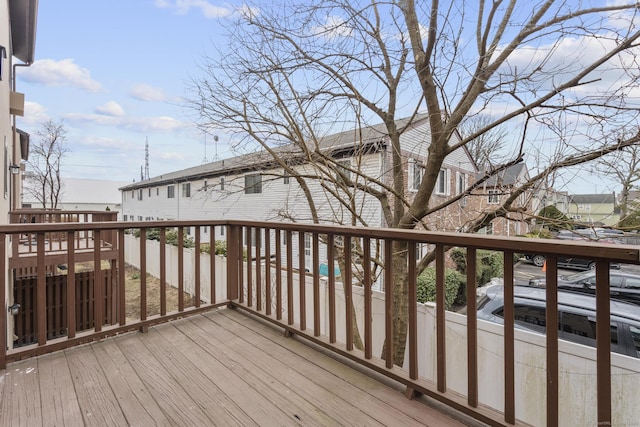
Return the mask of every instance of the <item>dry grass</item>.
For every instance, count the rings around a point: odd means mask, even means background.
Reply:
[[[127,265],[125,269],[126,281],[125,291],[126,299],[126,317],[131,320],[140,318],[140,271],[133,266]],[[147,316],[152,316],[160,313],[160,279],[147,274],[146,282],[147,296]],[[178,297],[179,293],[177,289],[168,285],[166,288],[166,308],[168,313],[174,311],[178,311]],[[193,305],[193,299],[190,294],[184,293],[184,306],[189,307]]]

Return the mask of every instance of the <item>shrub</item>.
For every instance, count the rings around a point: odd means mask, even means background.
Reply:
[[[178,234],[177,229],[168,229],[166,232],[166,243],[174,246],[178,246]],[[146,231],[146,239],[151,240],[160,241],[160,228],[147,228]],[[186,230],[183,234],[183,248],[192,248],[195,246],[194,239],[186,234]],[[140,237],[140,229],[135,229],[133,233],[135,237]]]
[[[166,232],[166,240],[167,244],[170,244],[174,246],[178,246],[178,231],[175,229],[171,229]],[[194,239],[186,234],[184,231],[183,236],[183,248],[192,248],[195,246]]]
[[[436,297],[436,278],[435,269],[429,266],[417,279],[417,301],[423,303],[429,301],[435,301]],[[445,269],[445,309],[450,309],[455,301],[464,278],[459,272],[449,269]]]
[[[477,262],[476,263],[476,286],[481,286],[489,282],[493,277],[502,277],[504,269],[504,259],[502,252],[485,250],[478,250],[476,253]],[[449,253],[450,257],[456,265],[456,271],[460,273],[464,278],[455,299],[456,304],[466,305],[466,280],[467,254],[466,250],[459,248],[453,248]],[[519,256],[514,255],[513,263],[518,260]]]
[[[535,238],[546,238],[548,239],[553,238],[553,233],[549,230],[545,228],[540,228],[538,229],[533,231],[522,236],[522,237]]]
[[[227,252],[226,243],[226,241],[222,240],[216,240],[215,243],[215,254],[218,255],[226,256]],[[210,243],[206,243],[201,245],[201,251],[205,253],[210,253],[210,249],[211,247]]]
[[[571,224],[572,220],[564,214],[553,205],[549,205],[541,209],[538,213],[538,218],[535,222],[544,228],[547,228],[552,231],[558,231],[562,229],[570,229],[572,228]]]
[[[476,279],[478,284],[482,285],[488,282],[495,277],[502,277],[504,266],[503,256],[501,252],[485,250],[478,250],[476,253],[477,260],[476,265]],[[456,266],[456,271],[466,276],[466,269],[467,263],[466,254],[466,250],[459,248],[453,248],[449,253],[451,258]]]

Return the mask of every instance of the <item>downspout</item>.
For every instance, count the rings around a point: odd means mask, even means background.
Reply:
[[[11,182],[10,201],[10,209],[15,210],[20,209],[22,200],[21,195],[21,184],[22,174],[19,173],[14,176],[11,172],[10,175]],[[17,149],[17,121],[16,116],[14,113],[12,116],[13,133],[12,148],[12,162],[19,166],[21,162],[21,156],[18,156]],[[32,65],[32,62],[25,62],[27,63],[13,64],[11,77],[12,81],[12,91],[16,93],[16,68],[20,66],[23,67],[28,67]]]

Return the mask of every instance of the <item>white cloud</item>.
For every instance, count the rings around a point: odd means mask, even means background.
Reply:
[[[191,9],[200,10],[204,17],[209,19],[216,18],[221,18],[230,16],[234,12],[233,8],[216,6],[205,0],[156,0],[155,3],[156,7],[161,8],[173,9],[177,13],[183,15],[189,13]]]
[[[110,101],[105,104],[97,107],[96,107],[95,111],[97,114],[109,116],[123,116],[124,112],[123,108],[117,103],[114,101]]]
[[[77,139],[77,144],[80,145],[91,147],[97,150],[116,149],[122,149],[131,150],[131,143],[127,141],[112,138],[104,137],[100,137],[90,135],[85,137]]]
[[[100,83],[92,79],[89,70],[82,68],[74,63],[74,59],[63,59],[58,61],[51,59],[42,59],[34,62],[30,67],[24,68],[20,68],[20,79],[29,82],[41,84],[47,86],[69,86],[74,87],[92,92],[99,92],[103,89]]]
[[[35,102],[25,101],[25,113],[23,117],[19,117],[20,122],[29,125],[39,125],[47,121],[51,118],[47,113],[45,107],[40,104]]]
[[[190,125],[168,116],[148,117],[112,116],[96,114],[72,113],[64,115],[64,120],[78,126],[85,126],[89,124],[114,127],[139,132],[169,132],[184,129]]]
[[[558,41],[540,46],[523,46],[512,53],[508,61],[509,66],[523,75],[534,70],[540,70],[544,73],[553,74],[554,78],[548,78],[539,87],[544,90],[553,90],[552,85],[556,85],[571,78],[580,71],[591,65],[595,60],[616,47],[616,42],[613,37],[603,32],[599,37],[565,37]],[[636,67],[636,59],[633,51],[623,53],[613,58],[609,62],[590,73],[583,81],[591,81],[591,83],[573,88],[572,92],[576,94],[585,94],[593,96],[608,96],[617,88],[625,88],[627,95],[635,97],[639,94],[636,85],[629,85],[631,79],[626,74],[626,70]]]
[[[183,160],[186,158],[185,157],[183,153],[173,152],[161,152],[155,156],[163,160]]]
[[[129,95],[134,98],[143,101],[164,101],[166,98],[166,96],[162,89],[154,87],[150,85],[142,83],[138,83],[133,85],[129,91]]]

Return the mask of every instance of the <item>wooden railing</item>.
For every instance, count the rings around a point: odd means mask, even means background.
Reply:
[[[54,209],[20,209],[9,213],[10,224],[34,224],[73,223],[90,223],[112,221],[117,221],[118,212],[110,211],[66,211]],[[34,234],[24,232],[17,238],[12,239],[12,253],[32,254],[36,253],[36,240]],[[66,251],[67,240],[65,233],[49,232],[45,234],[45,250],[49,253],[62,252]],[[95,242],[91,229],[76,233],[72,246],[77,250],[91,251]],[[103,248],[112,247],[115,241],[115,232],[104,232],[101,237],[100,244]],[[22,261],[22,267],[32,267],[28,261]],[[23,260],[27,260],[29,257],[23,256]]]
[[[640,264],[640,249],[632,246],[446,233],[263,222],[219,221],[168,221],[162,222],[23,224],[0,227],[0,242],[19,238],[26,233],[35,236],[38,265],[36,282],[37,344],[5,351],[0,345],[0,365],[127,331],[146,328],[160,322],[226,305],[244,310],[280,326],[289,334],[295,334],[407,386],[407,395],[425,394],[491,425],[512,425],[520,419],[516,409],[516,347],[514,312],[514,253],[538,253],[546,255],[546,325],[558,324],[557,283],[557,256],[569,256],[596,259],[598,280],[596,369],[597,383],[597,418],[592,424],[607,425],[612,421],[609,262]],[[104,233],[115,233],[114,249],[118,258],[109,268],[116,271],[117,283],[111,320],[105,314],[105,303],[93,299],[92,329],[78,332],[75,294],[76,234],[90,232],[98,242]],[[500,251],[504,257],[505,308],[501,366],[480,367],[478,325],[476,314],[476,252],[481,249]],[[445,310],[445,291],[444,282],[447,250],[452,247],[465,248],[467,253],[467,285],[466,350],[466,391],[452,391],[446,365],[453,355],[447,352],[447,327],[449,315]],[[62,233],[66,238],[66,259],[68,282],[66,292],[66,337],[50,340],[47,336],[45,249],[46,233]],[[419,352],[421,338],[416,286],[416,251],[422,247],[433,252],[437,279],[433,357]],[[394,287],[399,285],[389,259],[396,247],[406,247],[407,292],[406,298],[408,328],[405,364],[401,367],[393,364],[394,306]],[[545,342],[546,421],[548,425],[558,425],[560,404],[558,330],[548,327]],[[493,369],[504,381],[502,407],[489,407],[481,402],[479,375],[482,369]],[[139,294],[134,301],[140,314],[138,319],[127,318],[125,260],[135,259],[139,266]],[[156,315],[148,315],[149,271],[159,280],[160,312]],[[210,241],[225,239],[227,247],[226,259],[203,253],[200,248],[205,236]],[[178,289],[178,304],[175,310],[166,310],[167,289],[170,284]],[[98,245],[93,248],[93,268],[96,279],[103,278],[100,249]],[[5,293],[10,275],[0,278],[0,299],[6,308],[14,299]],[[178,229],[178,248],[166,244],[166,228]],[[186,229],[194,230],[194,249],[183,249]],[[0,271],[7,271],[5,249],[10,246],[0,244]],[[146,230],[159,228],[159,242],[148,242]],[[104,295],[103,280],[94,280],[93,295]],[[6,318],[0,315],[0,341],[6,341]],[[435,379],[426,378],[421,374],[427,365],[435,366]],[[193,297],[192,306],[185,306],[183,293],[188,290]],[[383,301],[382,319],[374,307],[376,297]],[[340,265],[341,277],[331,273],[334,265]],[[328,276],[320,276],[322,263],[327,266]],[[362,338],[362,348],[354,344],[356,335]],[[219,280],[221,267],[226,278]],[[355,309],[356,293],[359,306]]]

